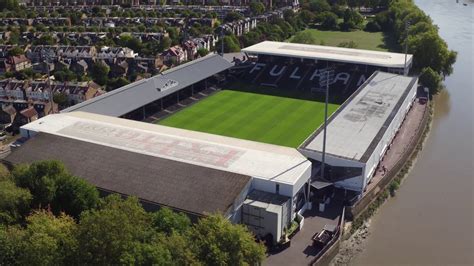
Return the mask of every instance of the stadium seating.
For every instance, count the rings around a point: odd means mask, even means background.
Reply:
[[[269,60],[268,59],[252,63],[245,67],[241,78],[243,80],[257,85],[292,90],[296,89],[305,92],[324,95],[325,91],[325,75],[327,67],[334,71],[329,83],[329,87],[331,99],[335,102],[342,103],[378,68],[368,66],[321,61],[317,62],[311,61],[309,62],[296,59],[285,59]]]

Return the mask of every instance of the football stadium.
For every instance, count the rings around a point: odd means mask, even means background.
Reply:
[[[61,159],[72,173],[89,181],[103,192],[137,196],[149,210],[165,206],[197,217],[220,211],[233,222],[245,224],[260,237],[271,235],[274,242],[279,241],[288,225],[306,210],[311,208],[312,196],[329,186],[352,196],[362,194],[401,125],[414,100],[417,89],[417,78],[406,76],[412,62],[412,55],[323,46],[272,42],[267,41],[243,49],[244,59],[228,60],[216,54],[206,56],[164,72],[156,76],[136,82],[66,109],[60,113],[46,116],[22,127],[21,134],[29,140],[5,159],[11,165],[47,159]],[[323,131],[326,88],[328,93],[328,116],[324,174],[322,178]]]

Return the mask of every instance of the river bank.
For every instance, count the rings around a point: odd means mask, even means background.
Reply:
[[[445,89],[434,98],[435,108],[430,133],[414,165],[404,183],[397,192],[397,196],[386,203],[371,220],[370,231],[363,249],[350,263],[354,265],[406,264],[445,265],[473,265],[474,261],[473,253],[474,209],[472,205],[474,201],[473,164],[474,138],[473,125],[474,118],[473,55],[472,45],[474,38],[474,30],[472,32],[474,4],[464,5],[455,1],[429,0],[415,0],[416,4],[433,19],[434,23],[439,26],[439,33],[452,49],[459,53],[452,75],[447,77],[444,82]]]
[[[415,164],[419,154],[425,144],[431,128],[435,105],[430,103],[428,110],[428,114],[426,122],[419,137],[416,141],[416,145],[400,170],[394,177],[392,180],[378,196],[354,221],[346,223],[345,233],[346,231],[348,233],[344,236],[345,240],[341,244],[338,254],[334,257],[330,264],[331,265],[348,265],[359,253],[363,251],[368,238],[371,232],[371,217],[377,214],[377,212],[387,201],[396,196],[396,192]],[[397,186],[393,186],[393,184],[397,184]]]

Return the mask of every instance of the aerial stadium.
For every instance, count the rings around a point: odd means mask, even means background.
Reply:
[[[220,211],[233,222],[245,224],[260,237],[271,234],[274,241],[278,241],[291,221],[311,207],[312,196],[319,190],[331,186],[353,196],[363,193],[380,161],[394,138],[414,100],[417,88],[417,78],[406,76],[413,60],[412,55],[323,46],[270,42],[263,42],[243,49],[244,59],[230,61],[216,54],[206,56],[164,72],[156,76],[136,82],[35,121],[22,127],[21,134],[29,140],[5,159],[13,165],[47,159],[61,159],[72,173],[89,181],[103,192],[137,196],[147,208],[154,209],[165,206],[197,217]],[[323,150],[323,127],[325,119],[325,102],[326,88],[328,92],[327,141]],[[325,156],[323,169],[323,151]]]

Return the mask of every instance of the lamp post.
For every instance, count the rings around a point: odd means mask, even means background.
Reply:
[[[328,62],[327,62],[325,79],[320,80],[320,85],[326,84],[325,95],[325,109],[324,116],[323,137],[323,149],[322,154],[321,175],[321,179],[325,181],[325,174],[326,152],[326,143],[327,129],[328,107],[329,89],[329,85],[330,81],[334,78],[334,70],[330,68],[329,69]]]
[[[408,74],[407,65],[407,61],[408,45],[408,27],[410,26],[410,22],[408,19],[405,23],[405,31],[406,35],[405,44],[405,54],[404,71],[404,75],[407,76]]]

